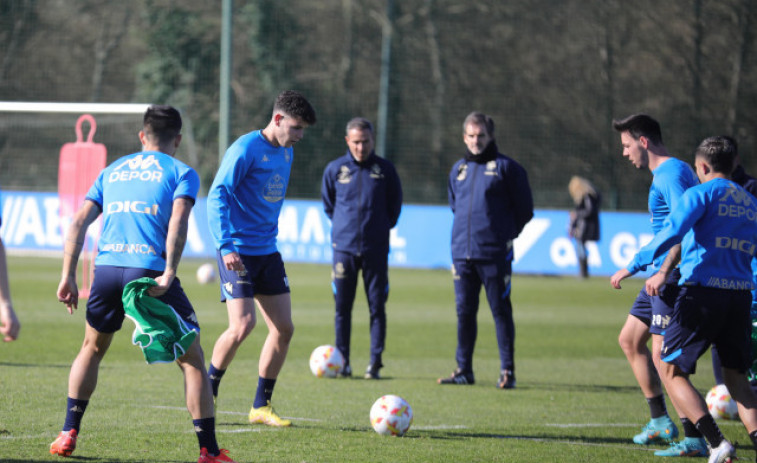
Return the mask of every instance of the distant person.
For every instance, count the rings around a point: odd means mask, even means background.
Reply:
[[[7,262],[4,244],[0,236],[0,332],[5,342],[14,341],[18,336],[21,326],[13,307],[8,278]],[[2,212],[0,208],[0,224],[2,224]]]
[[[695,373],[697,360],[713,343],[721,356],[723,378],[730,394],[737,403],[739,416],[749,435],[753,445],[757,450],[757,398],[746,377],[746,371],[751,365],[751,331],[750,308],[752,299],[750,290],[754,288],[754,277],[751,264],[757,245],[757,202],[753,196],[729,179],[737,151],[736,144],[730,137],[719,136],[705,139],[695,151],[696,172],[702,184],[688,189],[680,199],[653,240],[640,250],[626,269],[622,269],[612,277],[612,285],[618,289],[622,280],[644,269],[673,245],[682,244],[681,261],[680,296],[676,299],[672,320],[665,332],[662,347],[661,373],[671,398],[705,437],[710,446],[709,463],[731,462],[735,457],[735,448],[723,435],[707,408],[704,399],[688,378]]]
[[[153,278],[158,284],[148,290],[148,294],[171,306],[184,323],[199,333],[199,326],[195,313],[176,276],[177,269],[187,237],[188,221],[199,186],[199,177],[194,170],[173,157],[180,143],[182,122],[179,112],[171,106],[150,106],[145,113],[139,138],[144,150],[120,158],[101,172],[86,196],[83,206],[75,215],[65,238],[62,276],[57,292],[58,300],[64,303],[71,315],[77,307],[79,294],[76,279],[76,267],[89,225],[103,213],[103,227],[98,246],[93,281],[87,305],[84,342],[71,368],[65,421],[62,430],[50,447],[50,454],[69,457],[76,447],[82,418],[96,386],[100,364],[125,317],[122,294],[126,284],[143,277]],[[216,442],[214,408],[211,388],[204,364],[204,356],[198,336],[177,363],[183,373],[186,402],[200,446],[200,457],[197,463],[234,462]],[[166,386],[152,385],[134,385],[137,390]]]
[[[390,231],[396,224],[400,214],[402,202],[402,190],[400,180],[392,163],[374,153],[374,126],[365,118],[353,118],[347,123],[346,132],[347,153],[328,164],[323,173],[321,194],[325,213],[332,221],[332,245],[333,251],[332,286],[335,302],[335,344],[345,358],[345,365],[341,374],[348,377],[352,374],[350,363],[351,315],[357,287],[358,274],[361,270],[370,314],[370,362],[364,374],[365,379],[379,379],[386,334],[386,322],[385,305],[389,292],[388,269],[389,239]]]
[[[601,196],[594,186],[587,179],[577,176],[573,176],[570,181],[568,187],[570,195],[574,203],[574,208],[570,213],[570,222],[569,226],[570,236],[574,239],[581,277],[586,279],[589,275],[586,241],[598,241],[600,237],[599,216],[599,211],[601,203]]]
[[[659,373],[662,337],[672,317],[674,304],[679,291],[680,270],[677,265],[680,258],[680,245],[676,245],[667,253],[657,257],[652,266],[656,271],[637,295],[619,335],[619,344],[625,354],[649,407],[651,417],[640,433],[633,437],[633,442],[640,445],[671,443],[671,448],[655,452],[657,456],[677,456],[681,454],[706,455],[707,447],[702,435],[674,401],[673,403],[683,426],[685,439],[675,443],[679,430],[668,414]],[[638,169],[649,169],[653,176],[648,198],[652,229],[655,234],[661,230],[666,219],[686,190],[699,183],[697,176],[688,164],[672,156],[664,146],[660,124],[647,114],[635,114],[620,120],[613,120],[613,127],[620,135],[622,154]],[[626,270],[621,268],[611,279],[611,283]],[[652,351],[646,346],[651,336],[652,342]],[[654,291],[650,293],[647,288],[653,287]]]
[[[502,389],[513,389],[516,385],[514,355],[515,330],[512,313],[511,288],[513,242],[533,216],[533,201],[526,171],[520,164],[499,152],[495,141],[493,120],[482,112],[471,112],[463,122],[463,140],[467,148],[463,158],[454,164],[448,178],[448,198],[454,215],[451,238],[452,272],[455,292],[457,316],[457,344],[456,357],[457,367],[449,377],[437,379],[439,384],[471,384],[475,382],[473,370],[473,355],[477,334],[477,316],[480,290],[483,284],[495,324],[500,360],[500,374],[495,386]]]
[[[221,379],[234,358],[240,345],[251,332],[256,323],[255,305],[257,305],[268,328],[268,333],[259,358],[257,389],[249,417],[250,423],[260,423],[272,426],[290,426],[291,422],[278,416],[272,408],[271,401],[276,381],[285,361],[294,329],[291,311],[290,289],[282,258],[277,249],[278,220],[288,184],[294,155],[292,146],[304,136],[305,129],[316,122],[315,110],[302,94],[294,91],[284,91],[276,97],[270,121],[264,129],[254,131],[240,137],[227,149],[207,198],[209,227],[217,250],[221,292],[221,302],[225,300],[230,324],[215,343],[209,373],[213,387],[213,395],[217,397]]]

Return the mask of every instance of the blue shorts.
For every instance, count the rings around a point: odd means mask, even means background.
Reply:
[[[634,316],[646,324],[649,328],[650,333],[659,335],[663,335],[672,318],[676,299],[680,290],[678,282],[681,276],[679,269],[675,268],[668,276],[659,296],[651,296],[647,293],[645,288],[642,288],[631,308],[630,314]]]
[[[750,317],[751,293],[747,290],[740,291],[698,286],[683,286],[676,302],[673,319],[665,333],[662,348],[662,360],[679,367],[684,373],[691,374],[695,373],[697,360],[711,345],[715,345],[723,367],[744,373],[751,366],[751,322]]]
[[[123,288],[130,282],[143,277],[149,277],[153,278],[160,276],[163,272],[154,270],[100,265],[95,268],[93,281],[87,304],[86,318],[89,325],[99,332],[104,333],[112,333],[121,329],[125,314],[122,299]],[[193,308],[182,288],[179,279],[175,278],[169,290],[158,299],[171,306],[188,325],[199,332],[199,325]]]
[[[280,253],[276,252],[268,255],[258,256],[239,255],[246,270],[240,271],[226,270],[221,253],[217,251],[217,258],[219,270],[221,294],[221,303],[228,299],[245,298],[252,298],[255,294],[268,295],[286,294],[290,292],[288,280]]]

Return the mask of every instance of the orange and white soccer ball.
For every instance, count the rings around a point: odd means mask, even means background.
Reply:
[[[204,263],[198,267],[196,274],[197,281],[201,284],[208,284],[213,282],[216,278],[216,268],[214,264],[208,263]]]
[[[395,395],[385,395],[376,400],[370,411],[370,419],[373,429],[378,433],[383,435],[400,436],[404,435],[411,426],[413,419],[413,412],[407,401],[400,397]]]
[[[309,361],[311,372],[317,377],[323,377],[334,378],[343,370],[345,361],[343,356],[339,349],[330,345],[323,345],[316,348],[311,354]]]
[[[727,388],[724,384],[720,384],[713,387],[707,394],[705,399],[710,414],[717,419],[721,419],[738,420],[738,410],[737,405],[731,396]]]

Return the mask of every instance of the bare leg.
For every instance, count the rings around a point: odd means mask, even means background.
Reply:
[[[200,345],[199,334],[185,354],[176,361],[182,371],[184,376],[184,384],[186,403],[187,408],[193,420],[214,417],[214,406],[211,386],[204,365],[204,355]]]
[[[658,396],[663,393],[660,379],[654,364],[652,354],[647,346],[647,342],[650,338],[650,334],[647,325],[633,315],[628,315],[626,322],[621,330],[619,337],[619,343],[623,351],[627,358],[636,379],[645,397],[650,398]]]
[[[229,326],[219,337],[214,346],[211,362],[215,367],[221,370],[225,370],[233,359],[238,348],[254,328],[256,323],[255,308],[254,300],[251,298],[240,298],[236,299],[226,299],[229,322]]]
[[[262,349],[259,362],[259,376],[264,378],[273,379],[277,378],[285,361],[294,330],[291,313],[291,299],[289,293],[275,295],[257,295],[255,299],[266,323],[269,331]]]
[[[662,369],[661,352],[663,340],[663,335],[652,334],[652,356],[654,364],[662,380],[666,390],[668,385],[664,382],[666,378],[662,376]],[[677,403],[671,395],[670,399],[680,419],[686,418],[687,416],[681,407]]]
[[[86,324],[85,331],[85,337],[81,349],[72,365],[69,376],[68,394],[72,399],[88,400],[90,399],[96,387],[98,376],[100,362],[106,353],[112,341],[113,337],[113,333],[100,333],[88,324]]]

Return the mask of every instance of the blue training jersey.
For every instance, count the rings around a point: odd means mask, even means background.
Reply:
[[[739,290],[752,290],[754,285],[751,263],[757,249],[757,204],[754,197],[741,187],[729,180],[716,178],[686,191],[664,223],[663,229],[645,246],[637,253],[628,269],[633,273],[642,270],[656,258],[678,242],[682,245],[680,285],[694,285]]]
[[[276,238],[278,231],[278,220],[288,184],[293,160],[293,148],[275,147],[258,130],[244,135],[235,141],[227,150],[208,194],[207,202],[209,226],[216,248],[224,255],[234,252],[244,255],[267,255],[277,251]]]
[[[690,165],[679,159],[671,157],[660,165],[652,172],[653,180],[649,190],[648,205],[653,233],[656,234],[662,229],[664,220],[676,206],[683,193],[689,188],[699,184],[698,178]],[[663,254],[655,260],[653,268],[659,268],[667,255]]]
[[[99,242],[95,264],[149,269],[161,271],[165,269],[165,246],[169,221],[172,214],[174,199],[185,198],[194,202],[199,188],[199,177],[195,170],[171,156],[157,151],[147,151],[124,156],[104,169],[86,195],[86,199],[95,202],[103,212],[103,227]]]

